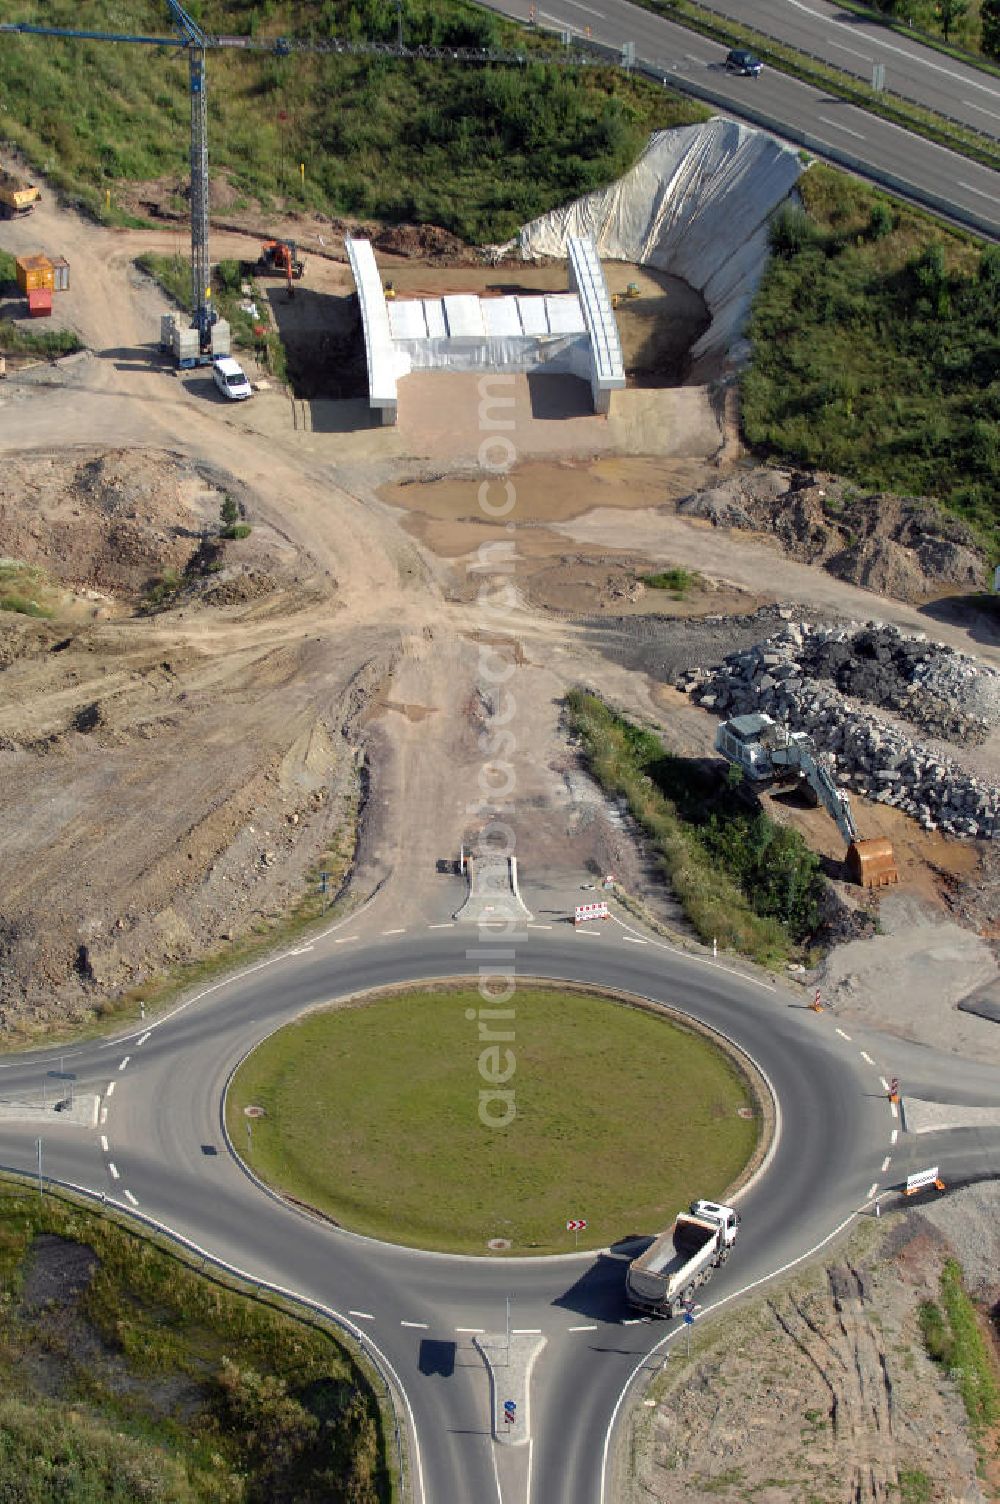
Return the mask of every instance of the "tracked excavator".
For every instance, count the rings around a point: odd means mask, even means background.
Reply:
[[[852,813],[848,794],[837,787],[827,766],[822,762],[810,737],[804,732],[792,732],[765,714],[747,714],[722,722],[717,729],[715,744],[718,751],[755,783],[772,782],[790,774],[805,781],[835,821],[847,846],[846,865],[852,880],[865,888],[876,888],[898,883],[898,875],[891,843],[885,838],[861,840]]]

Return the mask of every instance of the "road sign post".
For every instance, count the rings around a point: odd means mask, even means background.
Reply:
[[[575,1247],[578,1248],[579,1240],[579,1233],[587,1228],[588,1224],[586,1219],[569,1219],[566,1224],[566,1230],[574,1232],[575,1238]]]
[[[508,1426],[514,1426],[516,1423],[516,1402],[512,1400],[506,1400],[503,1404],[504,1423]]]

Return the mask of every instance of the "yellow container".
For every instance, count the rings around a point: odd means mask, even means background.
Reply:
[[[38,254],[16,258],[16,273],[17,285],[24,294],[44,288],[54,291],[54,271],[51,261],[43,255]]]

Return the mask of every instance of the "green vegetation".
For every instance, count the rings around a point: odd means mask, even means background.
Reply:
[[[223,528],[220,532],[220,537],[227,540],[243,540],[250,536],[252,532],[252,526],[245,523],[239,523]]]
[[[900,1494],[900,1504],[929,1504],[934,1496],[932,1481],[923,1469],[904,1469],[897,1472]]]
[[[616,176],[633,162],[651,130],[707,118],[709,111],[614,69],[564,70],[533,61],[520,68],[467,66],[334,56],[215,53],[209,55],[210,154],[214,173],[225,172],[238,195],[270,209],[298,205],[330,214],[437,223],[472,241],[504,239],[526,220]],[[186,65],[175,53],[122,45],[8,37],[0,57],[0,92],[6,105],[4,132],[65,192],[104,217],[107,189],[114,196],[120,183],[187,176],[189,122]],[[278,1],[205,0],[196,11],[209,32],[280,36],[307,30],[311,36],[395,40],[398,13],[387,0],[328,0],[306,9]],[[402,15],[407,42],[508,48],[535,59],[559,48],[460,0],[407,0]],[[103,0],[53,0],[45,7],[47,24],[117,29],[122,19]],[[135,0],[128,13],[130,30],[166,33],[167,19],[156,0]],[[4,19],[38,19],[30,0],[14,0]]]
[[[720,43],[723,47],[743,46],[757,54],[767,67],[773,67],[881,117],[991,167],[1000,166],[1000,154],[993,139],[985,131],[979,132],[891,92],[874,90],[867,81],[810,56],[775,37],[727,17],[721,17],[692,0],[636,0],[641,5]],[[856,13],[866,13],[860,4],[852,5]],[[949,0],[931,0],[935,5]]]
[[[973,1436],[979,1440],[987,1429],[994,1427],[1000,1422],[1000,1388],[994,1363],[978,1320],[975,1306],[963,1287],[961,1267],[955,1259],[949,1259],[944,1266],[941,1277],[941,1306],[932,1301],[924,1301],[919,1308],[918,1317],[925,1346],[931,1358],[949,1371],[961,1394]]]
[[[980,248],[842,174],[815,165],[799,181],[805,209],[785,209],[771,227],[774,253],[756,299],[750,327],[754,359],[743,380],[743,425],[750,444],[788,462],[833,470],[868,487],[934,497],[972,526],[989,549],[1000,550],[1000,521],[995,504],[1000,485],[1000,247]]]
[[[303,1321],[267,1298],[255,1298],[203,1274],[116,1221],[102,1219],[54,1195],[7,1184],[0,1187],[0,1303],[4,1338],[0,1348],[0,1474],[4,1504],[136,1504],[360,1504],[383,1504],[392,1494],[380,1409],[368,1377],[333,1334],[315,1321]]]
[[[692,1197],[722,1195],[754,1150],[758,1127],[737,1112],[753,1105],[748,1085],[732,1062],[701,1034],[604,998],[527,984],[491,1003],[473,988],[422,989],[356,1006],[311,1013],[263,1042],[240,1067],[227,1095],[227,1131],[240,1150],[246,1148],[245,1106],[261,1105],[266,1115],[254,1120],[248,1162],[264,1180],[359,1231],[400,1243],[483,1254],[490,1238],[509,1239],[514,1253],[565,1251],[574,1245],[564,1230],[567,1217],[587,1217],[587,1243],[601,1245],[631,1232],[661,1229]],[[663,1154],[637,1154],[635,1137],[641,1122],[665,1148]],[[481,1093],[493,1094],[484,1111],[498,1126],[483,1122]],[[483,1044],[483,1029],[502,1042]]]
[[[702,941],[745,954],[764,966],[782,966],[809,940],[818,922],[822,886],[818,859],[796,832],[778,825],[762,814],[749,814],[738,787],[729,777],[710,773],[698,765],[666,753],[658,737],[619,716],[594,695],[572,690],[567,698],[571,726],[582,738],[591,772],[606,791],[626,798],[631,814],[653,844],[677,898]]]
[[[683,599],[693,590],[702,588],[704,583],[702,575],[679,566],[675,566],[664,570],[641,576],[641,580],[647,587],[667,591],[675,598]]]
[[[48,618],[54,615],[51,589],[41,570],[12,559],[0,559],[0,611],[7,611],[34,617]]]
[[[26,330],[9,320],[1,319],[0,324],[0,353],[7,355],[23,354],[49,358],[53,358],[77,352],[83,348],[82,342],[74,332],[67,330],[49,330],[37,333],[32,330]]]

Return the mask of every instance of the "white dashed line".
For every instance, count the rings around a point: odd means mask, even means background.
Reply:
[[[889,1084],[885,1077],[881,1075],[880,1081],[883,1091],[888,1092],[889,1088]]]
[[[838,1027],[834,1030],[840,1037],[849,1042],[851,1041],[851,1037],[842,1029]]]
[[[891,1156],[887,1155],[882,1162],[881,1173],[885,1174],[890,1166],[891,1160]]]
[[[595,1331],[598,1329],[596,1324],[584,1325],[573,1326],[567,1329],[570,1332]]]
[[[106,1135],[101,1135],[101,1150],[107,1155],[109,1147]]]
[[[898,1129],[894,1128],[891,1133],[890,1141],[893,1146],[896,1144],[898,1136]]]
[[[463,1327],[455,1329],[457,1334],[465,1334],[476,1335],[483,1334],[485,1329],[479,1328],[470,1328]]]
[[[127,1189],[124,1189],[123,1194],[132,1206],[138,1206],[138,1199]]]
[[[312,951],[314,947],[314,943],[311,943],[292,949],[288,953],[289,955],[296,956]]]
[[[405,1328],[421,1329],[424,1330],[428,1329],[428,1324],[421,1322],[414,1322],[402,1320],[399,1324]]]
[[[862,140],[866,139],[863,134],[827,117],[817,117],[820,121],[857,139]]]
[[[872,59],[870,55],[862,53],[852,48],[834,41],[831,41],[829,45],[870,63]]]
[[[586,929],[578,929],[574,932],[581,935],[597,936],[598,938],[602,932]]]
[[[989,110],[970,101],[963,101],[963,104],[967,107],[986,114],[991,118],[1000,120],[1000,115],[993,111]]]
[[[871,1199],[874,1197],[878,1187],[878,1183],[876,1182],[871,1185],[867,1194],[867,1199]]]
[[[121,1062],[118,1068],[119,1072],[124,1071],[128,1064],[130,1060],[131,1056],[125,1056]]]
[[[109,1161],[108,1166],[108,1171],[115,1180],[119,1179],[119,1172],[115,1164]]]
[[[454,921],[448,921],[429,925],[428,928],[432,930],[454,927]]]
[[[150,1038],[151,1031],[147,1031],[136,1041],[137,1047],[141,1046]]]
[[[512,1329],[512,1334],[517,1335],[541,1335],[541,1329]]]
[[[866,1063],[870,1065],[874,1065],[874,1062],[864,1049],[860,1053],[862,1058]]]
[[[649,942],[638,937],[634,937],[629,935],[623,935],[622,938],[626,943],[631,943],[645,945]]]
[[[527,927],[528,929],[549,931],[554,927],[548,924],[528,923]]]
[[[352,942],[358,940],[360,936],[352,935],[335,939],[334,944],[339,945]]]
[[[896,1102],[890,1102],[890,1107],[891,1113],[894,1119],[898,1118],[898,1108]]]
[[[993,193],[985,191],[959,180],[958,186],[976,195],[993,201],[994,197]]]
[[[349,1310],[348,1314],[358,1319],[369,1320],[374,1320],[373,1314],[357,1310]]]
[[[106,1090],[106,1096],[110,1097],[115,1092],[116,1081],[110,1081]]]
[[[102,1107],[100,1115],[100,1122],[101,1126],[105,1126],[107,1119],[108,1111],[107,1107]]]
[[[624,1326],[629,1325],[642,1324],[644,1318],[628,1318],[622,1320],[621,1324]]]
[[[405,928],[394,928],[392,929],[388,929],[382,932],[384,936],[396,935],[405,933]]]

